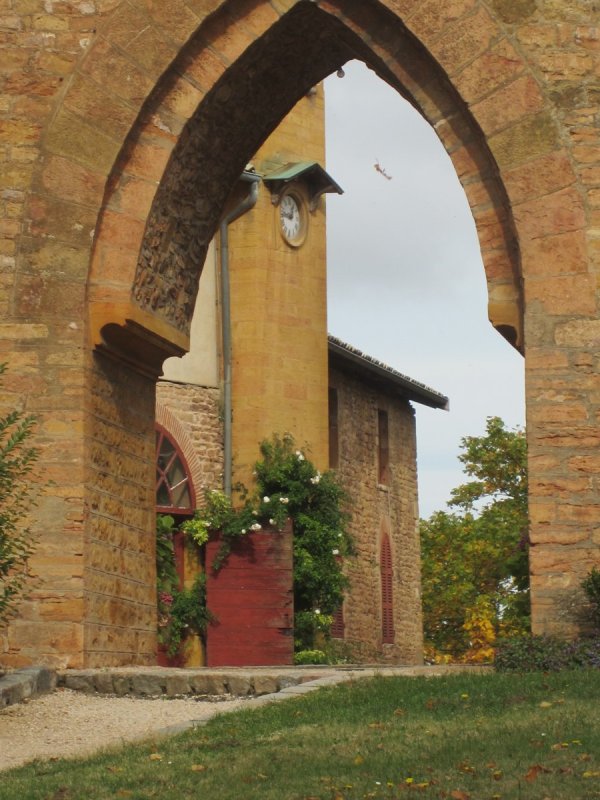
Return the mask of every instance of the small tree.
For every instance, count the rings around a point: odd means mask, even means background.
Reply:
[[[35,421],[34,417],[25,415],[21,411],[15,410],[0,418],[0,625],[6,621],[14,609],[15,603],[23,588],[27,575],[27,561],[34,548],[32,533],[24,522],[31,506],[31,486],[27,479],[38,456],[37,450],[28,444]],[[6,371],[6,364],[0,364],[0,376]]]
[[[499,417],[491,417],[487,419],[485,435],[465,437],[461,441],[463,452],[459,457],[470,480],[453,490],[450,504],[456,511],[435,513],[421,525],[424,629],[427,642],[435,651],[477,660],[479,654],[490,653],[496,633],[522,633],[529,628],[528,513],[527,500],[526,438],[522,430],[507,430]]]

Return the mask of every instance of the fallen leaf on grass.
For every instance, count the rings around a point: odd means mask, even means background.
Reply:
[[[552,771],[550,769],[546,768],[539,764],[531,765],[525,776],[525,780],[530,783],[537,780],[538,776],[543,773],[548,773]]]
[[[193,764],[191,767],[191,771],[196,772],[202,772],[207,770],[206,766],[202,764]]]
[[[573,774],[573,769],[570,767],[562,767],[557,771],[561,774],[565,775],[569,775]]]
[[[385,727],[385,724],[381,722],[374,722],[368,724],[368,727],[372,729],[381,729]]]
[[[112,773],[119,773],[124,771],[124,769],[119,767],[108,766],[106,770]]]
[[[149,755],[149,759],[154,761],[158,761],[163,759],[162,755],[158,753],[153,753]]]
[[[569,745],[569,744],[565,742],[560,742],[562,743],[556,743],[551,746],[551,750],[556,751],[567,749],[568,749]]]
[[[600,771],[585,771],[582,775],[583,778],[591,778],[600,777]]]
[[[398,708],[394,710],[393,714],[396,716],[401,716],[405,713],[403,708]]]
[[[462,772],[468,774],[475,774],[476,771],[474,767],[472,766],[467,762],[462,762],[458,765],[458,769]]]
[[[450,797],[454,800],[470,800],[470,795],[463,791],[459,790],[455,790],[450,793]]]
[[[357,755],[354,759],[353,763],[358,766],[364,763],[364,759],[361,755]]]
[[[591,760],[591,755],[586,753],[583,753],[576,758],[578,759],[576,760],[585,762]]]
[[[119,789],[116,794],[116,797],[124,798],[133,796],[133,791],[129,790]]]
[[[543,701],[539,703],[539,707],[542,708],[548,708],[552,707],[553,704],[551,702],[547,701]]]

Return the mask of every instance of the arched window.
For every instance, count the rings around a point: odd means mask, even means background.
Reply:
[[[381,542],[380,563],[381,588],[382,596],[382,643],[394,643],[393,604],[393,577],[392,556],[389,538],[388,534],[383,534]]]
[[[157,424],[156,429],[156,510],[160,513],[167,513],[188,516],[193,514],[195,506],[194,492],[189,469],[184,456],[177,444],[163,427]]]

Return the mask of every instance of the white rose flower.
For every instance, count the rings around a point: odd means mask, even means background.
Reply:
[[[262,527],[259,523],[255,523],[251,526],[251,530],[256,531],[261,530],[262,528]]]
[[[336,556],[339,555],[339,549],[333,549],[332,552],[332,554]]]
[[[270,498],[268,496],[264,496],[263,498],[263,502],[265,503],[269,503],[270,502]]]

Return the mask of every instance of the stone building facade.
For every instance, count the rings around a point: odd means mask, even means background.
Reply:
[[[329,356],[330,428],[330,460],[351,499],[351,530],[356,548],[356,556],[346,559],[345,570],[350,583],[341,618],[336,621],[335,635],[345,641],[347,655],[356,660],[379,660],[405,664],[421,663],[423,656],[423,635],[421,605],[420,550],[418,524],[417,460],[415,413],[410,401],[447,409],[448,399],[330,336]]]
[[[313,160],[324,158],[324,122],[323,91],[321,85],[300,101],[252,159],[256,186],[252,204],[214,238],[201,280],[192,326],[192,348],[183,359],[168,359],[157,387],[157,423],[166,430],[188,464],[197,505],[201,504],[203,491],[241,482],[251,489],[253,465],[259,456],[259,443],[275,434],[291,433],[300,447],[308,446],[311,458],[321,470],[330,465],[337,469],[350,498],[356,554],[345,564],[350,583],[335,635],[344,639],[346,654],[354,659],[417,663],[422,660],[415,423],[409,399],[442,408],[447,398],[379,364],[326,334],[326,280],[325,211],[321,200],[307,214],[302,242],[287,240],[274,194],[284,187],[267,188],[273,176],[287,175],[287,188],[304,191],[305,165],[311,163],[310,176],[333,188],[335,182]],[[231,465],[227,466],[225,426],[230,415]],[[385,434],[388,464],[384,470],[377,466]],[[225,399],[225,373],[230,376],[231,409]],[[230,205],[235,206],[248,190],[242,183]],[[258,297],[264,297],[269,313],[256,313]],[[223,351],[229,338],[232,357],[229,367]],[[225,293],[230,295],[230,311],[223,311]],[[384,432],[378,425],[378,414],[388,421]],[[184,569],[191,585],[194,574]]]
[[[600,336],[600,149],[598,24],[594,0],[429,0],[184,0],[149,4],[143,0],[93,0],[81,4],[7,0],[0,11],[0,266],[0,359],[10,365],[0,400],[2,410],[18,406],[39,416],[37,435],[44,478],[53,480],[40,494],[34,522],[41,543],[31,565],[35,580],[19,620],[0,636],[3,660],[17,665],[39,659],[58,664],[148,662],[154,654],[153,583],[132,577],[131,564],[152,563],[155,386],[165,358],[187,352],[194,301],[207,249],[241,171],[281,119],[310,88],[351,58],[361,58],[414,105],[434,128],[450,156],[469,201],[480,242],[488,287],[490,320],[525,356],[530,487],[532,620],[537,633],[573,633],[579,581],[598,560],[600,372],[597,353]],[[116,619],[136,619],[135,630],[121,631]]]

